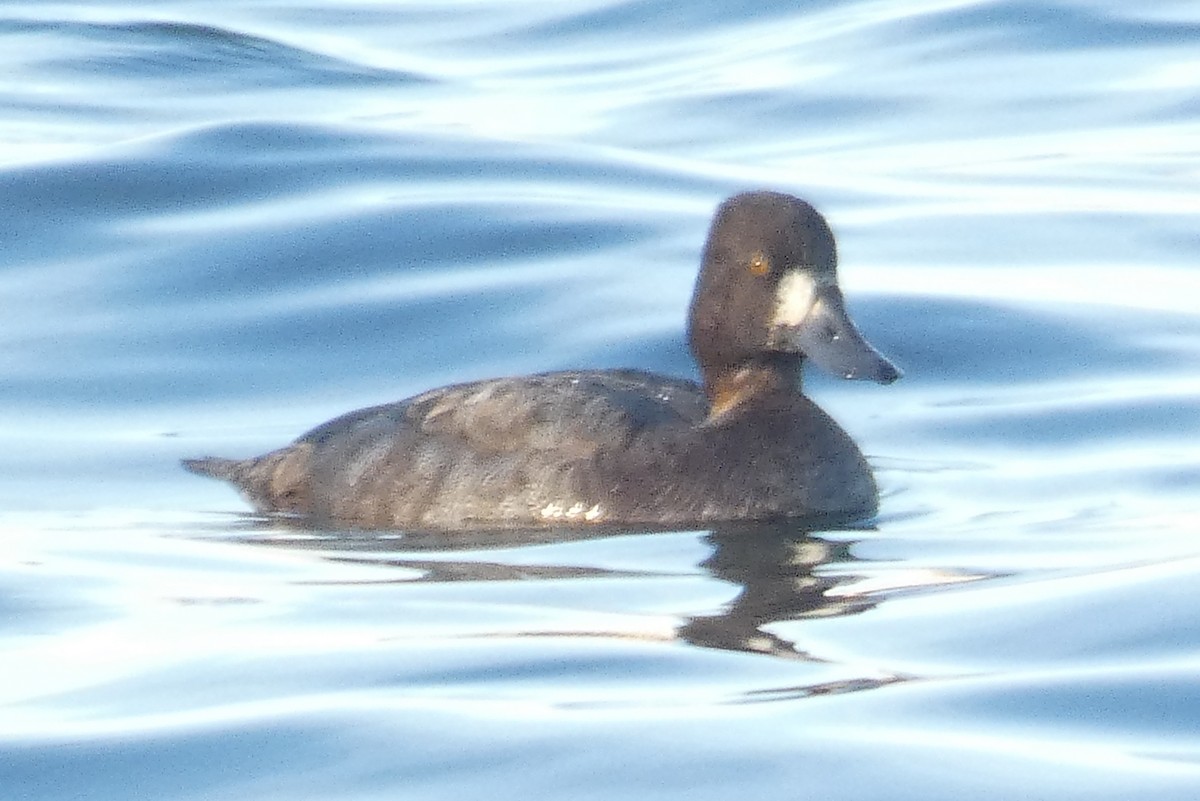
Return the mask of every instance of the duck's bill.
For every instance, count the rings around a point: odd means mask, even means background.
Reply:
[[[901,377],[901,371],[865,340],[847,313],[841,291],[834,285],[813,288],[810,305],[802,318],[796,321],[783,321],[775,330],[777,345],[784,345],[784,349],[800,351],[825,371],[847,379],[875,381],[886,385]]]

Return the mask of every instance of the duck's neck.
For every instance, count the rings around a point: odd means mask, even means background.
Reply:
[[[710,403],[710,409],[706,423],[711,424],[732,418],[742,410],[760,404],[768,404],[774,399],[791,396],[800,390],[802,360],[794,354],[774,354],[768,357],[746,362],[718,372],[714,375],[705,375],[705,387]]]

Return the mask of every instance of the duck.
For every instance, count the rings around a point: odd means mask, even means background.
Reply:
[[[802,392],[801,372],[807,361],[839,377],[888,384],[902,376],[899,369],[866,341],[848,314],[837,280],[836,240],[825,218],[810,203],[787,193],[758,190],[736,194],[718,205],[709,229],[688,313],[687,338],[701,381],[632,369],[569,370],[474,381],[437,388],[400,401],[352,411],[318,426],[282,448],[246,460],[212,457],[182,460],[187,471],[230,482],[260,514],[290,518],[315,527],[430,530],[575,526],[701,527],[724,523],[785,520],[790,518],[860,520],[878,514],[878,487],[867,459],[844,429]]]

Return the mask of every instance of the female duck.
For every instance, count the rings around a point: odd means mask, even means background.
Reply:
[[[709,233],[689,316],[690,348],[700,368],[702,383],[635,370],[582,370],[487,380],[436,389],[400,402],[354,411],[317,427],[282,449],[246,460],[206,458],[183,461],[188,470],[232,482],[259,511],[300,516],[312,523],[375,527],[459,528],[469,526],[534,526],[593,523],[672,526],[804,516],[866,517],[876,512],[878,494],[869,466],[849,436],[800,391],[800,370],[805,358],[842,377],[891,383],[900,372],[863,339],[848,316],[837,284],[835,240],[823,217],[807,203],[789,195],[761,191],[736,195],[719,206]]]

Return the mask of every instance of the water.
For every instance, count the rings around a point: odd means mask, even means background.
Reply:
[[[639,2],[274,3],[0,4],[0,233],[0,787],[5,798],[726,798],[730,797],[1194,799],[1200,787],[1200,546],[1196,545],[1200,382],[1196,83],[1200,17],[1194,3],[867,1],[755,4]],[[251,519],[232,491],[179,470],[181,455],[260,453],[341,412],[457,380],[578,366],[629,366],[692,375],[681,326],[709,213],[725,194],[762,185],[800,193],[825,211],[840,239],[843,285],[860,328],[907,373],[891,388],[809,378],[810,393],[854,434],[875,465],[884,491],[880,517],[858,528],[430,537],[293,531]]]

